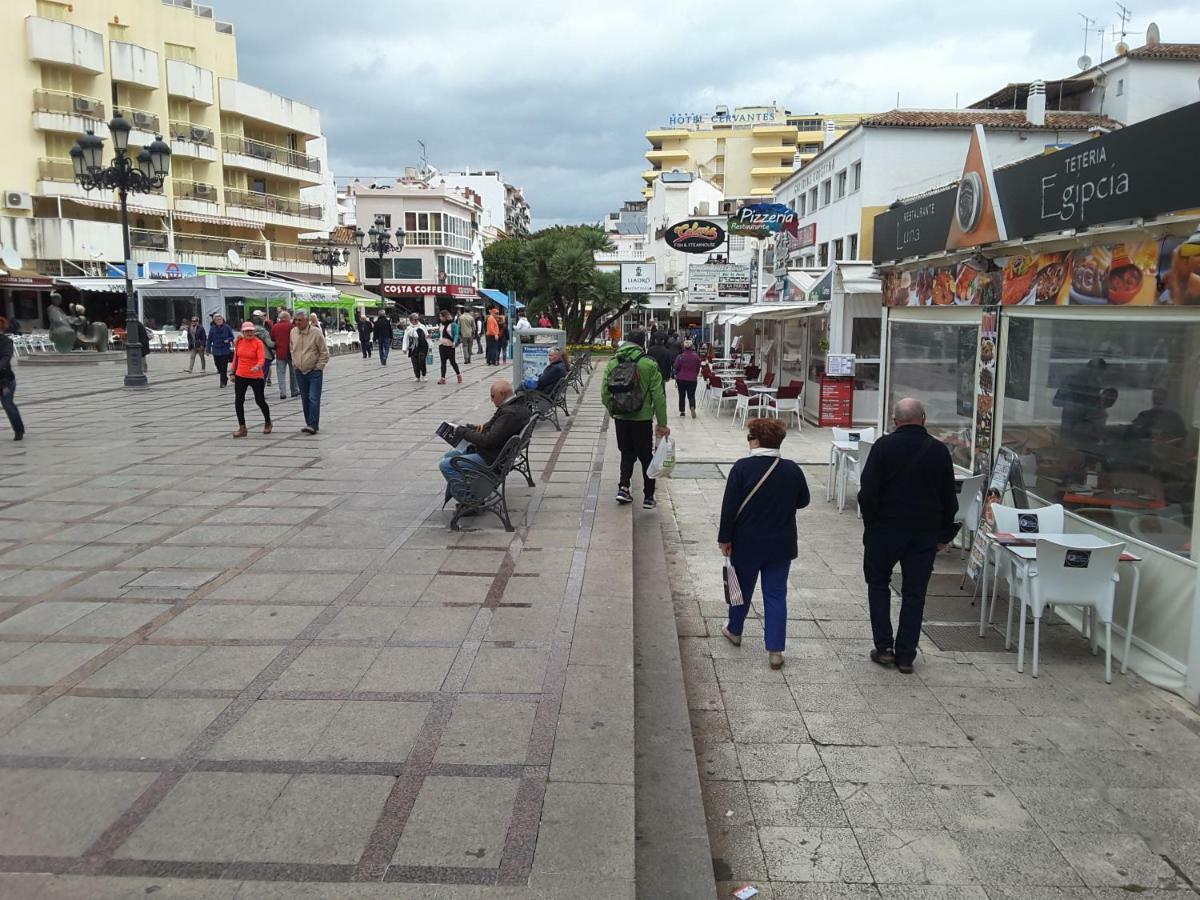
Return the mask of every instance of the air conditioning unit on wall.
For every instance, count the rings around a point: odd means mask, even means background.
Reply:
[[[156,118],[153,114],[142,111],[133,111],[131,115],[133,127],[149,130],[154,130],[157,126]]]
[[[4,207],[8,209],[32,210],[32,198],[31,194],[13,190],[4,190]]]
[[[96,117],[99,113],[100,105],[98,102],[88,98],[75,96],[72,103],[74,112],[81,115]]]

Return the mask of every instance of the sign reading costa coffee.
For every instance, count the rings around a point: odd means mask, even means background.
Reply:
[[[1009,237],[1020,238],[1053,231],[1135,219],[1200,206],[1200,171],[1195,163],[1200,140],[1200,103],[1193,104],[1045,155],[1036,156],[994,174]]]
[[[958,197],[958,186],[956,185],[885,211],[875,217],[872,259],[875,264],[917,256],[943,251]]]
[[[709,220],[695,219],[678,223],[669,227],[664,234],[664,240],[671,249],[687,253],[709,253],[721,246],[725,241],[725,232],[719,225]]]
[[[475,288],[469,286],[437,283],[401,282],[387,282],[383,286],[382,292],[384,296],[415,296],[446,295],[468,299],[475,299],[479,296]],[[379,293],[379,285],[369,285],[370,290]]]

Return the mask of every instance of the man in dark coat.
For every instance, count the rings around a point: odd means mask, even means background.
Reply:
[[[864,524],[864,570],[875,649],[870,653],[871,660],[882,665],[895,664],[903,674],[912,674],[920,633],[926,592],[937,552],[948,546],[957,529],[954,520],[958,508],[953,463],[948,449],[925,430],[925,412],[919,401],[908,397],[897,402],[893,416],[896,430],[876,441],[863,467],[858,501]],[[903,576],[899,625],[894,638],[890,615],[892,571],[899,562]]]
[[[390,320],[384,313],[380,312],[374,323],[373,334],[379,346],[379,353],[381,365],[386,366],[389,353],[392,345],[394,329]]]
[[[454,490],[463,484],[463,477],[449,462],[455,457],[462,456],[484,465],[492,465],[509,438],[520,433],[531,417],[528,405],[515,395],[511,382],[501,379],[490,383],[490,399],[497,410],[487,422],[477,427],[459,425],[454,435],[455,443],[466,441],[471,445],[469,449],[452,449],[446,453],[439,464],[439,469],[447,481],[446,500],[450,499]]]
[[[647,353],[656,363],[659,367],[664,384],[672,378],[672,368],[675,355],[667,346],[667,335],[661,330],[657,330],[651,336],[651,345]]]
[[[365,316],[360,313],[357,322],[357,330],[359,337],[360,347],[363,358],[368,358],[372,355],[373,343],[373,323]]]

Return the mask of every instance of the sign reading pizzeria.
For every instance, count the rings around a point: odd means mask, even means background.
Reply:
[[[798,214],[785,204],[770,203],[746,204],[728,219],[728,232],[732,235],[762,238],[772,234],[782,233],[798,235]]]
[[[717,223],[699,218],[678,223],[669,227],[664,234],[664,240],[671,249],[687,253],[709,253],[720,247],[725,241],[725,231]]]

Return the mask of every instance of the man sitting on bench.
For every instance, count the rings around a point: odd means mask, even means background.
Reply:
[[[490,466],[511,437],[519,434],[531,418],[528,406],[515,397],[512,384],[506,380],[496,380],[490,385],[490,398],[497,410],[487,422],[477,427],[459,425],[453,436],[456,443],[466,440],[471,446],[467,449],[452,449],[445,454],[439,464],[439,468],[447,483],[445,498],[447,502],[457,490],[466,492],[465,478],[450,464],[453,458],[462,456],[482,465]]]

